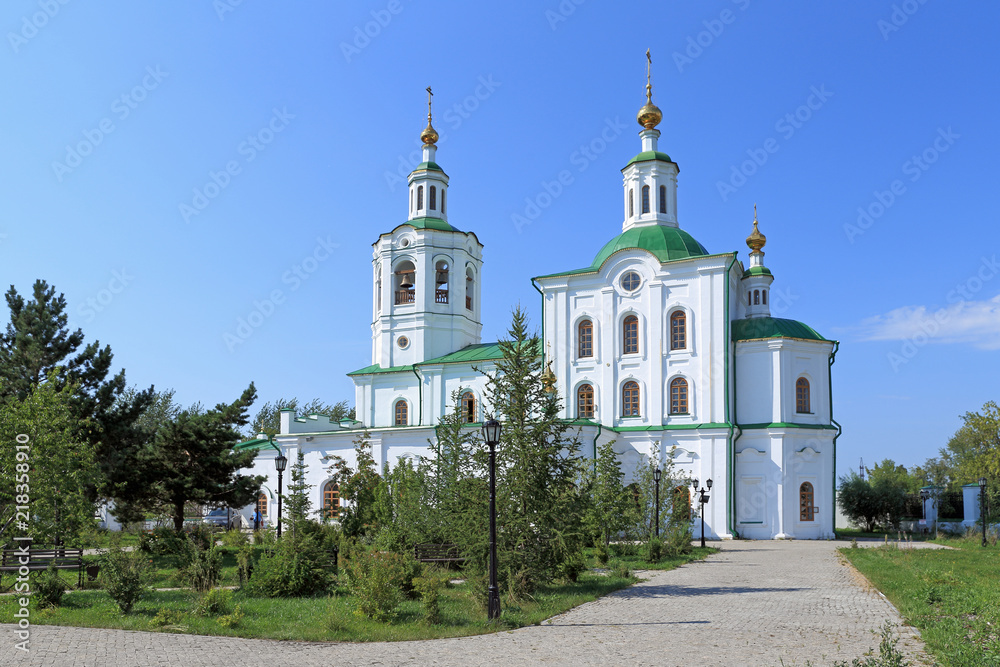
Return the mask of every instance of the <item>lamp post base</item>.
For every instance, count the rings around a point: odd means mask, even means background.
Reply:
[[[488,620],[492,621],[499,620],[501,613],[499,594],[496,586],[490,586],[488,594]]]

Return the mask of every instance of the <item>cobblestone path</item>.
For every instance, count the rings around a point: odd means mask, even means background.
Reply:
[[[730,666],[757,665],[832,665],[835,660],[849,660],[878,645],[878,638],[870,633],[888,620],[900,625],[901,646],[911,657],[923,662],[922,643],[911,628],[903,627],[895,609],[839,558],[835,550],[845,542],[736,542],[722,543],[722,553],[669,572],[645,572],[648,580],[568,612],[538,626],[483,636],[416,642],[352,644],[324,644],[46,626],[32,626],[30,654],[14,650],[14,625],[0,625],[0,665],[118,666],[163,665],[186,667],[228,665],[247,667],[371,665],[593,665]]]

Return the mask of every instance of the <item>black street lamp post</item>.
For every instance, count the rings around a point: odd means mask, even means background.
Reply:
[[[660,508],[659,501],[659,487],[662,474],[661,468],[657,467],[654,471],[653,475],[655,486],[655,534],[656,538],[659,538],[660,527],[659,508]]]
[[[982,531],[982,546],[987,547],[986,514],[986,477],[980,477],[978,481],[980,492],[979,501],[981,513]]]
[[[698,502],[700,503],[701,531],[701,546],[702,548],[706,547],[704,529],[704,509],[705,505],[711,497],[704,487],[699,490],[699,483],[698,479],[695,479],[691,482],[695,492],[699,494]],[[713,482],[710,478],[705,482],[709,491],[712,488]]]
[[[277,529],[277,536],[280,540],[282,533],[282,476],[287,464],[287,458],[279,451],[279,455],[274,460],[275,465],[278,475],[278,506]]]
[[[501,611],[497,578],[496,523],[496,449],[502,428],[500,422],[495,419],[490,419],[482,427],[483,436],[490,449],[489,462],[490,490],[489,510],[490,528],[490,562],[488,596],[488,617],[490,621],[499,620]]]

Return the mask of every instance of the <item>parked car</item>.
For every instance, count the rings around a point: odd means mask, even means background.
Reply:
[[[202,518],[203,523],[211,524],[225,528],[228,528],[230,521],[235,519],[237,513],[226,508],[219,508],[211,511]]]

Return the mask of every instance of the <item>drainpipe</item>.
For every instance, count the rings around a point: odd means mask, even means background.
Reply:
[[[414,373],[418,379],[418,426],[422,426],[423,399],[422,398],[422,378],[415,364],[412,369]]]
[[[837,441],[842,433],[842,426],[833,419],[832,378],[832,365],[834,364],[836,355],[839,349],[839,342],[834,340],[834,347],[830,355],[828,366],[828,378],[829,382],[828,386],[829,406],[831,423],[837,427],[837,432],[833,439],[832,486],[832,500],[831,504],[832,510],[833,532],[835,540],[837,536],[836,531],[836,449]]]
[[[735,442],[733,435],[735,424],[735,393],[734,391],[733,411],[730,415],[729,370],[729,362],[731,351],[730,290],[730,273],[737,260],[737,253],[732,253],[732,259],[726,268],[724,275],[724,388],[725,395],[724,400],[725,422],[729,429],[729,433],[727,437],[727,458],[729,473],[727,512],[729,529],[734,538],[740,538],[735,526],[735,483],[734,452]]]
[[[598,430],[593,440],[593,456],[592,460],[593,466],[593,470],[596,474],[597,452],[597,442],[602,432],[602,424],[598,423]]]
[[[534,277],[530,280],[532,285],[540,295],[542,299],[541,322],[541,345],[542,367],[544,371],[546,361],[545,356],[545,329],[544,294],[535,282]]]

